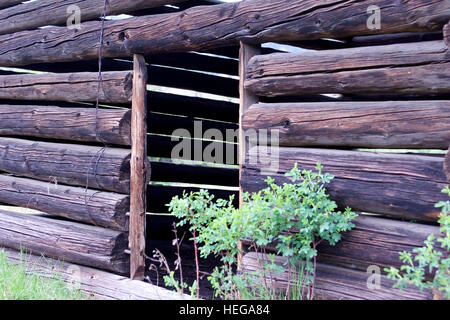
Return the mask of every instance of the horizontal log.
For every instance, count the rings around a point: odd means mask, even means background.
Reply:
[[[12,138],[0,138],[0,170],[14,174],[41,180],[86,187],[123,193],[129,193],[130,165],[130,150],[113,148],[106,148],[69,144],[62,144],[43,142],[38,142]]]
[[[399,252],[405,251],[410,252],[415,248],[423,246],[425,241],[430,234],[441,236],[439,227],[430,225],[400,221],[365,215],[361,215],[353,220],[355,227],[350,231],[343,233],[340,241],[334,246],[330,246],[327,242],[323,242],[317,247],[318,253],[318,261],[320,262],[366,271],[369,266],[375,265],[381,268],[381,272],[384,273],[383,268],[392,266],[398,268],[403,264],[399,258]],[[246,252],[251,251],[252,241],[243,238],[242,242],[246,248]],[[271,252],[277,253],[276,244],[272,243],[266,249]],[[441,250],[437,244],[436,249]]]
[[[5,253],[8,262],[23,266],[23,270],[44,276],[54,276],[55,274],[62,278],[67,283],[77,287],[87,295],[99,300],[187,300],[191,297],[187,295],[179,295],[178,293],[141,281],[135,280],[131,280],[127,277],[122,276],[96,269],[79,265],[76,265],[56,260],[46,257],[44,258],[36,255],[28,254],[21,254],[17,251],[5,248],[0,251]]]
[[[23,0],[1,0],[0,3],[0,8],[3,8],[11,6],[16,5],[23,2]]]
[[[12,177],[13,176],[0,175],[0,202],[11,205],[38,210],[49,214],[108,228],[127,231],[128,229],[128,219],[126,215],[130,207],[129,196],[125,195],[76,187],[72,187],[45,182],[38,181],[31,179]]]
[[[100,141],[110,144],[126,145],[127,146],[131,144],[130,135],[130,126],[131,110],[107,109],[99,109],[97,113],[94,108],[63,108],[52,106],[0,105],[0,135],[21,136],[28,136],[68,140],[92,142]]]
[[[196,184],[217,185],[234,187],[239,186],[238,169],[236,168],[208,166],[197,164],[193,164],[159,161],[151,161],[152,175],[152,181],[165,182],[178,182]]]
[[[119,103],[126,103],[131,101],[132,87],[132,73],[123,71],[124,72],[104,72],[102,75],[102,83],[99,94],[97,89],[98,77],[97,73],[40,74],[10,75],[4,76],[0,76],[0,99],[38,100],[57,101],[96,101],[98,95],[100,102]]]
[[[205,51],[216,47],[236,45],[240,40],[254,43],[291,41],[346,37],[361,35],[408,32],[425,32],[440,31],[450,19],[449,0],[412,0],[393,6],[384,0],[344,1],[337,3],[328,0],[316,1],[291,1],[286,11],[286,0],[251,0],[233,3],[226,3],[214,6],[203,6],[190,8],[184,11],[167,14],[139,17],[105,23],[103,57],[123,57],[135,53],[151,54],[197,50]],[[98,56],[99,46],[100,22],[87,22],[81,24],[81,28],[76,32],[65,27],[55,27],[38,30],[17,32],[14,37],[6,35],[0,36],[0,66],[17,66],[50,61],[55,62],[94,59]],[[383,13],[383,27],[374,31],[367,28],[367,8],[371,5],[377,5]]]
[[[4,34],[13,33],[18,31],[34,29],[42,26],[53,25],[53,26],[70,24],[70,17],[75,11],[69,10],[71,6],[75,6],[79,9],[81,21],[86,21],[98,18],[103,15],[104,0],[67,0],[55,2],[54,0],[41,0],[35,2],[20,4],[0,11],[0,19],[3,23],[0,27],[0,34]],[[121,14],[136,10],[150,8],[172,4],[183,1],[184,0],[155,0],[151,1],[145,0],[135,0],[131,1],[115,0],[108,0],[106,8],[106,15]]]
[[[44,255],[66,261],[124,274],[129,271],[128,257],[124,252],[127,248],[127,234],[100,227],[49,218],[40,216],[2,211],[0,213],[0,246],[18,250],[24,248],[37,255]]]
[[[245,130],[277,130],[279,137],[279,146],[328,146],[351,147],[390,148],[428,148],[447,149],[450,141],[450,101],[388,101],[386,102],[335,102],[311,103],[256,104],[250,107],[243,117],[243,126]],[[250,139],[255,142],[254,136]]]
[[[254,57],[249,61],[247,78],[248,80],[257,79],[274,76],[285,76],[346,71],[374,68],[410,66],[450,61],[450,53],[446,45],[441,41],[430,41],[417,43],[397,44],[383,46],[355,48],[314,52],[286,53],[276,53],[268,55],[259,55]]]
[[[315,297],[316,300],[397,300],[431,300],[434,296],[428,291],[420,291],[414,287],[410,286],[402,290],[392,288],[395,281],[388,279],[385,275],[380,275],[380,288],[371,288],[368,286],[369,278],[373,274],[331,265],[323,264],[318,264],[316,272]],[[243,256],[241,270],[245,273],[261,271],[260,260],[270,261],[267,255],[256,254],[252,252]],[[286,271],[278,275],[272,274],[272,280],[268,279],[269,284],[279,290],[287,289],[289,278],[289,273]],[[286,263],[286,258],[275,256],[274,261],[277,265],[282,266]],[[290,277],[292,282],[296,275]],[[295,283],[290,284],[295,286]]]
[[[264,180],[266,175],[262,175],[261,168],[266,171],[273,170],[274,174],[268,174],[280,183],[289,181],[283,174],[292,169],[297,161],[299,169],[313,169],[318,161],[324,166],[323,171],[333,174],[335,178],[326,187],[331,199],[335,200],[341,208],[348,206],[356,211],[372,213],[421,221],[436,221],[441,211],[433,206],[446,197],[440,192],[446,184],[446,180],[443,170],[443,157],[416,155],[333,150],[329,149],[289,148],[284,147],[274,148],[269,152],[263,147],[257,147],[249,151],[253,153],[251,161],[247,159],[242,172],[241,185],[245,191],[255,192],[267,186]]]
[[[257,95],[270,96],[305,94],[336,93],[362,93],[369,94],[373,93],[432,94],[449,93],[450,52],[442,41],[416,44],[403,44],[380,47],[368,47],[326,51],[311,53],[283,54],[275,54],[264,57],[258,56],[249,62],[250,73],[245,82],[246,89]]]
[[[182,197],[184,191],[188,194],[191,192],[197,192],[201,189],[208,189],[209,193],[215,196],[215,199],[222,199],[229,200],[230,196],[234,196],[233,204],[237,207],[238,205],[238,191],[232,190],[231,188],[227,189],[212,189],[208,186],[189,187],[172,185],[153,185],[149,185],[147,189],[147,211],[153,213],[167,213],[168,209],[167,204],[169,204],[173,197],[176,196]]]
[[[447,178],[447,180],[450,184],[450,146],[449,149],[446,154],[446,156],[444,162],[444,171]]]

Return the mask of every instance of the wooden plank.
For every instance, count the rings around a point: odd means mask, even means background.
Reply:
[[[450,141],[450,101],[427,101],[346,102],[255,104],[244,115],[244,130],[278,130],[279,146],[322,146],[384,148],[398,148],[447,149]],[[253,136],[252,142],[256,142]]]
[[[62,259],[66,261],[124,274],[129,271],[128,257],[124,251],[127,246],[127,234],[109,229],[39,216],[9,212],[0,210],[0,246],[19,250],[23,247],[35,254],[39,255],[43,254],[47,256]]]
[[[421,292],[414,287],[408,287],[403,290],[391,288],[395,282],[389,279],[385,275],[380,275],[380,284],[379,288],[368,287],[369,277],[374,274],[320,263],[317,265],[315,299],[318,300],[413,300],[431,300],[433,296],[430,292],[426,291]],[[256,254],[252,252],[245,255],[242,262],[241,269],[245,272],[252,272],[261,270],[260,264],[257,262],[263,260],[270,261],[267,255]],[[268,282],[274,287],[281,290],[286,290],[289,279],[287,270],[278,275],[274,274],[272,280],[268,279]],[[277,265],[284,266],[286,262],[286,258],[277,256],[273,259]]]
[[[103,57],[123,57],[133,53],[151,54],[197,50],[205,51],[217,47],[235,45],[241,40],[253,43],[311,40],[326,38],[338,38],[361,35],[408,32],[425,32],[440,31],[450,19],[449,0],[413,0],[402,2],[395,6],[384,0],[371,1],[367,0],[357,2],[346,0],[338,3],[327,0],[306,2],[301,0],[291,1],[286,11],[286,0],[251,0],[234,3],[226,3],[214,6],[201,6],[174,13],[140,17],[117,21],[109,21],[105,23]],[[81,29],[76,33],[65,27],[56,27],[39,30],[17,32],[13,38],[6,35],[0,36],[0,66],[16,66],[49,61],[55,62],[94,59],[98,56],[100,22],[87,22],[81,24]],[[371,5],[377,5],[383,13],[383,27],[377,30],[367,29],[367,8]],[[413,20],[409,17],[420,17]]]
[[[450,69],[450,55],[446,45],[440,41],[415,44],[402,44],[379,47],[369,47],[324,51],[316,53],[278,54],[255,57],[249,64],[249,75],[245,83],[246,88],[255,94],[269,96],[330,93],[397,93],[408,94],[412,93],[429,94],[446,93],[450,92],[448,73]],[[417,77],[410,77],[411,73]]]
[[[449,149],[446,154],[446,156],[444,162],[444,171],[447,178],[447,180],[450,184],[450,146]]]
[[[32,141],[12,138],[0,138],[0,170],[14,174],[41,180],[86,187],[128,194],[130,189],[130,151],[125,149],[107,148],[69,144],[62,144]]]
[[[152,181],[163,182],[175,182],[210,185],[215,185],[235,187],[239,185],[239,173],[237,168],[223,167],[209,166],[192,163],[181,163],[161,161],[151,161],[152,175]]]
[[[185,295],[181,295],[175,292],[138,280],[133,280],[119,275],[92,268],[56,260],[46,257],[42,257],[26,253],[21,255],[20,252],[6,248],[1,250],[6,254],[8,262],[20,265],[28,272],[36,273],[44,276],[57,274],[66,282],[86,293],[87,295],[99,300],[189,300],[191,296]]]
[[[28,30],[49,25],[55,26],[62,25],[66,25],[68,20],[73,13],[69,6],[76,6],[80,13],[80,21],[86,21],[96,19],[103,15],[104,0],[65,0],[56,2],[53,0],[41,0],[34,2],[21,4],[0,11],[0,20],[4,22],[0,28],[0,34],[8,34],[24,30]],[[145,0],[135,0],[131,1],[115,0],[107,0],[106,15],[110,15],[121,14],[136,10],[150,8],[172,4],[183,1],[184,0],[155,0],[151,1]]]
[[[109,102],[126,103],[131,101],[132,73],[128,72],[104,72],[102,75],[102,86],[99,94],[97,91],[98,73],[38,74],[10,75],[4,76],[0,76],[0,99],[6,99],[33,100],[62,101],[96,101],[98,94],[100,102]]]
[[[141,55],[134,55],[133,93],[132,104],[132,117],[131,128],[132,146],[130,166],[131,171],[130,180],[130,233],[129,237],[130,249],[130,278],[134,280],[143,280],[145,276],[145,248],[146,214],[146,203],[147,185],[150,174],[150,168],[148,164],[147,153],[147,92],[146,88],[147,82],[147,67],[145,62],[145,58]]]
[[[441,211],[433,205],[446,197],[440,192],[447,183],[443,170],[443,157],[433,156],[412,155],[320,149],[298,148],[273,148],[268,151],[257,146],[252,152],[258,155],[258,161],[245,164],[241,181],[244,191],[255,192],[267,186],[264,181],[265,177],[259,171],[269,166],[275,173],[270,175],[279,183],[289,181],[283,174],[293,168],[296,161],[300,169],[313,169],[319,161],[324,167],[323,171],[333,174],[335,178],[327,187],[330,198],[336,201],[341,208],[348,206],[357,211],[373,213],[420,221],[436,221]]]
[[[24,0],[1,0],[0,3],[0,8],[3,8],[11,6],[16,5],[22,2]]]
[[[37,210],[50,214],[67,218],[73,220],[113,229],[127,231],[128,229],[128,219],[125,214],[129,211],[129,205],[130,201],[129,196],[125,195],[108,192],[100,192],[97,190],[66,186],[53,183],[43,182],[31,179],[0,175],[0,202],[7,204],[14,205]]]
[[[0,105],[0,135],[41,137],[45,138],[92,142],[101,141],[108,144],[127,145],[131,145],[130,132],[130,127],[131,111],[127,110],[111,109],[99,109],[98,114],[94,108],[62,108],[55,106],[11,105]]]

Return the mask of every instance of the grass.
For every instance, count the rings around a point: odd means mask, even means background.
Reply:
[[[71,289],[57,273],[53,273],[49,276],[31,272],[33,267],[28,268],[22,263],[18,265],[8,262],[4,251],[0,249],[0,300],[84,300],[88,298],[79,290]],[[23,251],[20,256],[24,256]]]

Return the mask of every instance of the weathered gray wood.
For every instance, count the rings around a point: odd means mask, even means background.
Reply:
[[[100,102],[123,103],[131,102],[132,86],[132,73],[125,71],[118,72],[104,72],[102,75],[102,84],[99,94],[97,90],[98,73],[60,73],[11,75],[0,76],[0,99],[38,100],[55,101],[96,101],[98,95]]]
[[[247,79],[258,79],[273,76],[283,76],[322,73],[326,73],[364,69],[371,68],[379,68],[409,66],[450,61],[450,53],[447,47],[443,41],[427,41],[418,43],[396,44],[381,46],[374,46],[314,52],[288,53],[276,53],[265,55],[259,55],[254,57],[249,61]]]
[[[450,46],[450,22],[448,23],[444,26],[443,33],[444,41],[449,48]]]
[[[12,6],[20,3],[24,1],[22,0],[1,0],[0,3],[0,8],[2,8]]]
[[[445,174],[447,178],[447,180],[450,184],[450,146],[449,149],[446,154],[446,156],[444,162],[444,166],[443,166]]]
[[[35,254],[39,255],[43,254],[47,256],[61,259],[65,261],[90,266],[123,274],[127,273],[129,269],[128,257],[124,251],[127,247],[127,234],[109,229],[33,215],[9,212],[0,210],[0,247],[6,247],[18,250],[23,247]]]
[[[28,136],[90,142],[101,141],[108,144],[131,145],[130,132],[131,110],[107,109],[99,109],[98,114],[94,108],[63,108],[52,106],[0,105],[0,135],[19,136]]]
[[[106,23],[103,56],[108,57],[130,56],[130,52],[150,54],[179,51],[198,50],[207,50],[217,47],[235,45],[239,40],[255,43],[306,40],[325,38],[336,38],[362,35],[407,32],[421,32],[440,31],[450,19],[450,0],[415,0],[405,1],[393,6],[389,0],[367,0],[355,2],[349,0],[338,2],[329,0],[311,1],[296,0],[290,2],[287,10],[285,0],[249,0],[235,3],[227,3],[214,6],[206,6],[194,7],[181,12],[161,15],[147,16]],[[98,56],[99,46],[100,22],[87,22],[81,24],[81,29],[76,32],[65,27],[57,27],[40,30],[17,32],[13,38],[6,35],[0,36],[0,65],[6,66],[23,65],[42,62],[68,61],[94,59]],[[380,7],[383,17],[382,27],[378,30],[370,30],[367,26],[368,15],[367,8],[371,5],[376,5]]]
[[[147,81],[147,68],[145,58],[141,55],[134,55],[133,95],[132,102],[132,115],[131,130],[132,146],[130,166],[130,233],[129,237],[130,251],[130,279],[143,280],[145,277],[145,246],[146,238],[145,234],[146,228],[146,202],[148,179],[150,175],[147,154],[147,91],[146,87]]]
[[[269,148],[269,152],[263,147],[256,147],[251,151],[255,155],[250,162],[246,163],[243,169],[241,184],[245,191],[256,191],[268,186],[263,180],[267,177],[261,174],[261,169],[272,170],[276,172],[270,175],[278,182],[288,182],[283,174],[293,168],[296,161],[300,169],[313,169],[319,161],[324,167],[323,171],[333,174],[335,178],[326,188],[331,198],[337,202],[340,207],[348,206],[357,211],[374,213],[422,221],[436,221],[441,211],[433,206],[446,197],[440,192],[447,183],[443,170],[443,157],[415,155],[334,150],[327,149],[291,148]]]
[[[430,148],[447,149],[450,141],[450,101],[378,101],[376,102],[342,102],[255,104],[248,109],[244,116],[243,124],[245,130],[278,130],[279,146],[324,146],[386,148]],[[250,136],[252,142],[256,142],[254,137]]]
[[[128,231],[128,219],[126,214],[129,210],[130,196],[108,192],[100,192],[96,190],[66,186],[49,182],[43,182],[31,179],[0,175],[0,202],[6,204],[14,205],[26,208],[35,209],[50,214],[63,217],[74,220],[118,230]]]
[[[326,241],[321,243],[317,248],[318,252],[318,261],[351,268],[366,271],[369,266],[375,265],[381,268],[381,272],[384,273],[383,268],[393,266],[399,268],[403,264],[399,258],[399,252],[404,251],[411,252],[413,248],[422,247],[424,242],[431,233],[440,237],[439,227],[417,223],[406,222],[365,215],[361,215],[353,220],[355,227],[350,231],[342,234],[342,239],[334,246],[330,246]],[[276,244],[272,243],[266,249],[277,253]],[[243,239],[246,248],[250,248],[251,241]],[[439,250],[438,244],[435,248]]]
[[[0,138],[0,170],[18,175],[59,183],[80,186],[123,193],[129,194],[130,168],[130,150],[113,148],[106,148],[68,144],[63,144],[40,142],[11,138]]]
[[[433,295],[427,291],[422,292],[414,287],[408,287],[403,290],[391,288],[395,282],[389,279],[385,275],[380,275],[380,288],[369,288],[368,283],[375,284],[368,278],[374,274],[320,263],[317,265],[315,299],[320,300],[342,300],[415,300],[432,299]],[[241,270],[246,273],[262,270],[258,261],[264,260],[269,261],[268,256],[250,252],[243,257]],[[276,289],[286,290],[289,279],[288,272],[285,271],[279,275],[272,275],[272,279],[268,278],[267,282]],[[282,267],[286,261],[285,258],[276,256],[273,261]],[[295,274],[290,278],[295,278]]]
[[[56,260],[46,257],[42,257],[26,253],[21,255],[20,252],[5,248],[0,251],[5,253],[8,261],[17,265],[22,265],[27,272],[39,274],[44,276],[56,274],[73,287],[78,288],[89,296],[93,296],[94,299],[105,300],[189,300],[191,296],[185,295],[181,295],[175,292],[142,281],[134,280],[119,275],[88,267],[68,263]]]
[[[247,89],[257,95],[273,96],[326,93],[418,93],[422,94],[445,93],[450,92],[449,80],[450,60],[450,53],[446,45],[441,40],[416,44],[404,44],[334,50],[310,53],[282,54],[276,54],[255,57],[249,63],[249,75],[245,84]]]
[[[80,17],[81,21],[86,21],[99,18],[103,13],[104,0],[65,0],[61,1],[47,0],[41,0],[33,2],[22,4],[12,7],[0,11],[0,19],[3,23],[0,27],[0,34],[6,34],[28,29],[28,30],[47,25],[66,25],[67,21],[73,13],[72,10],[68,12],[69,6],[77,6],[80,11]],[[131,0],[126,1],[122,0],[107,0],[106,13],[108,15],[121,14],[142,9],[153,8],[170,4],[174,4],[183,0]]]

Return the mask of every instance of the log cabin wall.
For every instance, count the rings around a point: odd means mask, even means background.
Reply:
[[[50,247],[58,247],[56,240],[47,239],[36,250],[58,257],[77,255],[74,259],[80,263],[123,273],[127,270],[123,250],[126,246],[129,166],[131,77],[133,54],[142,54],[147,62],[148,144],[151,178],[147,191],[147,236],[159,238],[161,228],[171,228],[166,206],[172,196],[206,187],[219,198],[234,195],[237,205],[239,187],[251,192],[261,186],[260,167],[243,163],[239,183],[238,138],[224,143],[235,160],[226,164],[209,163],[202,158],[174,161],[172,151],[179,142],[173,130],[186,129],[194,136],[194,127],[201,119],[202,133],[209,129],[236,130],[240,124],[245,128],[280,128],[280,170],[274,174],[282,182],[282,173],[297,161],[306,168],[320,160],[336,178],[329,191],[339,204],[378,215],[359,221],[356,229],[336,248],[321,248],[323,291],[326,297],[368,298],[401,297],[384,282],[381,292],[368,292],[365,288],[366,264],[395,265],[397,250],[417,246],[429,231],[436,232],[436,211],[431,204],[440,200],[439,189],[447,182],[441,168],[449,139],[448,116],[448,32],[443,35],[443,27],[450,19],[450,0],[408,0],[393,6],[385,0],[350,2],[316,1],[250,0],[234,3],[223,3],[217,0],[108,1],[107,14],[116,17],[105,22],[102,69],[105,86],[100,98],[100,113],[95,110],[100,30],[103,1],[64,0],[67,5],[75,4],[81,8],[81,28],[66,28],[68,14],[50,0],[31,2],[5,0],[0,2],[0,33],[0,143],[1,152],[0,203],[39,210],[48,214],[94,224],[93,243],[99,243],[100,258],[90,263],[79,235],[74,239],[73,250],[50,251]],[[250,96],[259,96],[258,102],[239,115],[239,42],[258,49],[262,53],[250,60],[240,87]],[[44,225],[64,234],[66,226],[49,217],[30,217],[31,234]],[[382,29],[367,29],[367,9],[371,4],[381,8]],[[7,230],[21,230],[23,216],[5,211],[0,226],[16,225]],[[202,137],[190,140],[192,149],[204,151],[212,142]],[[436,154],[397,154],[399,149],[432,149]],[[19,245],[9,235],[0,244],[18,249]],[[332,294],[334,279],[343,274],[338,294]],[[397,150],[396,154],[372,152],[380,148]],[[72,224],[80,236],[86,224]],[[109,143],[104,152],[96,136]],[[369,237],[377,240],[375,249],[366,243]],[[410,298],[427,297],[411,290]],[[45,164],[56,160],[60,163],[54,168]],[[93,168],[104,175],[89,176]],[[24,244],[40,242],[26,238]],[[362,291],[348,292],[355,285]],[[423,118],[429,119],[429,125],[422,125]]]

